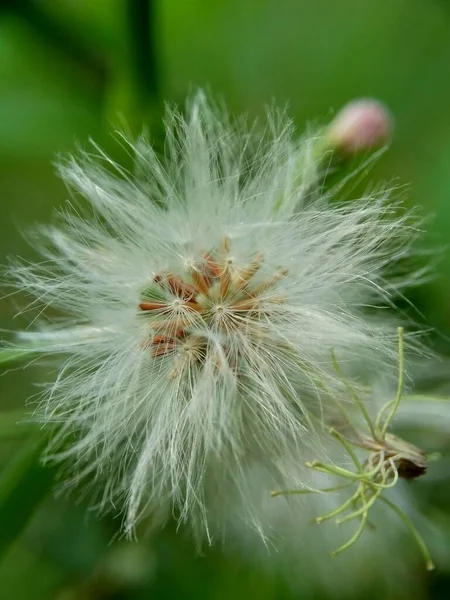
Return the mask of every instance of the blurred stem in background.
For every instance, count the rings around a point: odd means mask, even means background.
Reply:
[[[108,118],[115,122],[118,112],[125,118],[125,122],[133,128],[141,129],[143,120],[159,121],[153,118],[156,114],[160,117],[159,75],[156,34],[157,30],[157,4],[155,0],[124,0],[124,24],[126,47],[125,81],[119,82],[119,93],[113,89],[111,102],[111,88],[114,88],[114,66],[118,61],[113,57],[94,49],[74,27],[69,20],[65,20],[37,5],[31,0],[4,0],[0,5],[0,16],[10,15],[26,24],[37,38],[49,47],[69,68],[65,69],[68,78],[73,80],[74,74],[80,76],[85,87],[93,92],[99,101],[110,106],[106,111]],[[108,128],[112,125],[109,121]]]
[[[159,76],[157,64],[157,51],[155,38],[156,28],[156,0],[126,0],[129,36],[130,68],[132,74],[137,104],[144,109],[150,103],[157,103],[159,99],[159,88],[158,84]]]
[[[110,69],[106,58],[96,53],[86,46],[72,26],[37,6],[31,0],[4,0],[0,5],[0,14],[7,12],[20,19],[28,25],[36,35],[60,54],[73,66],[82,71],[84,75],[96,92],[102,95],[108,80]],[[69,77],[73,76],[72,68],[67,70]]]

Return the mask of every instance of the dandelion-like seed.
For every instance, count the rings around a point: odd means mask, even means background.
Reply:
[[[71,189],[85,197],[91,208],[70,208],[59,225],[41,228],[34,238],[44,260],[37,265],[17,264],[10,269],[19,289],[33,296],[27,310],[39,309],[35,327],[19,334],[20,345],[54,357],[58,375],[41,396],[36,418],[58,424],[47,451],[48,459],[64,461],[72,472],[69,484],[91,479],[98,483],[100,509],[125,506],[125,529],[130,533],[141,518],[149,514],[155,523],[174,513],[181,522],[190,521],[199,533],[209,532],[209,507],[233,489],[245,497],[241,483],[247,464],[261,460],[280,481],[284,457],[301,461],[302,449],[321,442],[312,421],[325,418],[330,395],[343,391],[328,350],[333,346],[350,370],[384,372],[397,355],[390,320],[373,306],[386,305],[402,286],[415,279],[411,272],[387,284],[386,275],[408,255],[416,231],[383,190],[341,205],[321,191],[328,160],[320,134],[295,140],[292,122],[283,115],[272,114],[264,131],[245,129],[214,109],[200,92],[188,104],[185,117],[171,109],[167,111],[165,155],[159,156],[144,138],[135,143],[124,140],[136,163],[131,175],[96,147],[97,158],[86,152],[60,165],[60,173]]]

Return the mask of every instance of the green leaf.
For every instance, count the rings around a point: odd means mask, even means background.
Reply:
[[[0,529],[0,556],[7,550],[24,528],[41,502],[47,494],[53,485],[55,470],[50,468],[44,468],[40,463],[40,455],[47,442],[46,436],[32,438],[25,443],[0,474],[0,521],[2,525]]]
[[[20,360],[29,356],[36,352],[36,350],[29,348],[2,348],[0,351],[0,365]]]

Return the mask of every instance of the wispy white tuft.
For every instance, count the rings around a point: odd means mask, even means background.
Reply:
[[[38,418],[59,424],[47,455],[71,466],[73,483],[94,478],[101,487],[100,508],[125,506],[125,529],[130,533],[142,516],[174,513],[180,521],[191,521],[199,532],[209,531],[209,506],[232,489],[245,500],[248,493],[241,474],[256,460],[272,473],[274,484],[283,476],[283,463],[301,462],[320,436],[314,428],[326,412],[328,399],[343,386],[332,365],[330,349],[334,348],[344,369],[389,372],[396,357],[396,333],[385,311],[373,307],[387,306],[408,277],[387,285],[385,278],[408,254],[416,231],[382,192],[343,204],[320,192],[321,175],[328,162],[318,151],[320,138],[307,137],[295,142],[293,124],[284,116],[272,115],[264,132],[247,132],[211,107],[201,93],[188,104],[185,118],[175,110],[167,111],[165,155],[159,156],[144,138],[135,143],[121,139],[135,159],[135,172],[127,172],[94,145],[94,155],[84,152],[59,166],[60,174],[73,192],[85,198],[90,206],[70,204],[57,225],[40,228],[34,239],[44,259],[37,265],[15,265],[11,270],[19,289],[33,297],[28,309],[38,312],[32,328],[19,335],[21,340],[57,357],[58,375],[41,397]],[[258,514],[248,516],[258,530]]]

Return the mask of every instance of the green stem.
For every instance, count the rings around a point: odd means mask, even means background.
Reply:
[[[384,439],[388,428],[398,409],[402,396],[404,381],[404,358],[403,335],[403,327],[398,327],[398,351],[399,355],[398,364],[398,383],[396,396],[394,400],[381,409],[376,422],[381,422],[381,416],[384,412],[385,409],[392,405],[392,407],[381,429],[381,439]]]
[[[381,465],[377,465],[372,471],[366,471],[362,474],[353,472],[338,466],[332,465],[327,465],[318,461],[305,463],[306,467],[328,474],[335,475],[356,481],[361,481],[368,485],[372,483],[371,479],[379,473],[381,469]]]
[[[340,525],[368,512],[371,507],[375,502],[382,492],[384,490],[380,489],[376,491],[368,501],[364,503],[362,507],[354,511],[345,517],[336,521],[337,524]]]
[[[339,432],[334,429],[330,429],[330,435],[338,440],[342,444],[349,455],[353,461],[359,473],[364,473],[363,467],[350,444]]]
[[[354,535],[345,543],[332,552],[331,555],[334,557],[346,550],[354,544],[359,538],[364,530],[368,517],[367,510],[363,515],[361,519],[360,525]]]
[[[355,493],[351,496],[343,503],[335,509],[326,514],[316,518],[316,522],[319,524],[327,520],[329,520],[340,514],[344,511],[355,502],[356,502],[359,497],[363,498],[362,486],[361,483]]]
[[[426,569],[429,571],[434,569],[435,567],[428,549],[424,541],[415,527],[406,514],[393,503],[384,497],[379,498],[392,509],[396,513],[406,526],[413,538],[416,542],[424,558],[426,565]]]
[[[314,490],[297,489],[289,490],[271,491],[271,497],[276,497],[282,495],[290,495],[307,494],[326,493],[338,491],[346,489],[355,483],[353,481],[342,485],[322,489]]]
[[[334,350],[332,348],[332,359],[334,368],[338,376],[339,376],[361,412],[366,422],[371,433],[373,439],[376,440],[378,439],[373,425],[369,415],[366,408],[356,392],[352,386],[350,385],[337,360]]]
[[[417,401],[424,402],[422,401],[429,402],[437,401],[446,402],[450,402],[450,396],[427,396],[419,394],[413,394],[409,395],[403,395],[402,398],[403,401]]]

